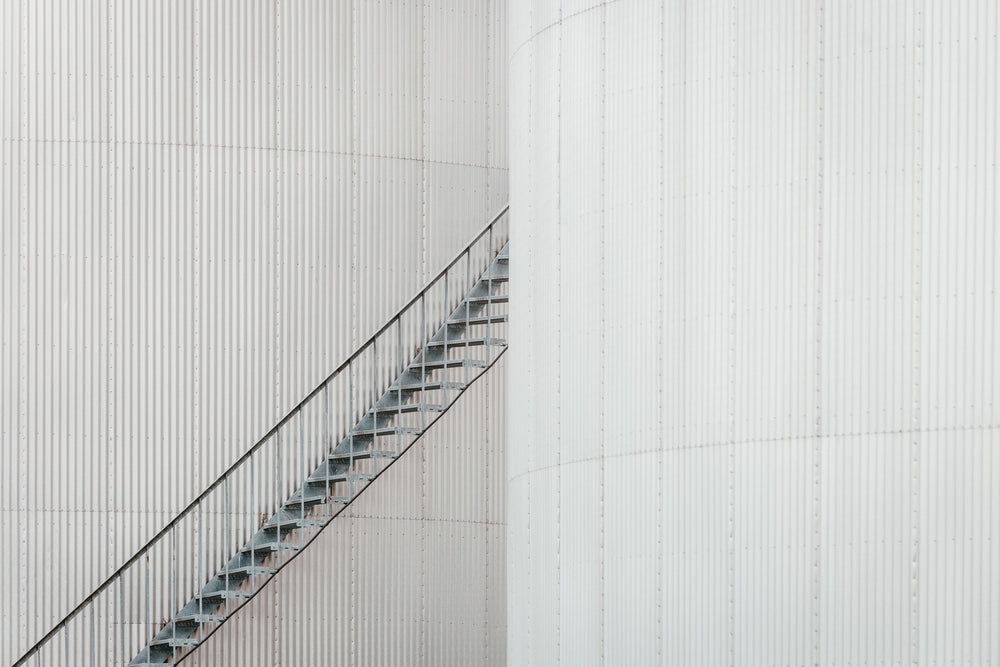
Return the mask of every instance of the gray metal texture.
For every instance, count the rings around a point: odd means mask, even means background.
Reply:
[[[503,0],[168,0],[0,0],[0,459],[0,542],[8,555],[0,574],[0,665],[10,664],[180,511],[428,281],[506,201],[506,15]]]
[[[199,645],[275,575],[421,435],[506,348],[508,264],[506,210],[502,212],[413,299],[173,520],[33,647],[16,665],[52,665],[68,661],[68,656],[88,656],[96,664],[120,664],[131,657],[128,665],[175,664]]]
[[[508,547],[508,660],[511,665],[820,665],[1000,665],[1000,151],[1000,4],[992,0],[771,0],[735,2],[731,0],[512,0],[510,8],[512,282]]]

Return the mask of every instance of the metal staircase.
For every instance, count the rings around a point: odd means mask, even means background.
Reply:
[[[34,646],[15,665],[79,664],[81,657],[93,664],[156,665],[179,663],[258,591],[422,434],[506,349],[508,258],[505,208],[433,281],[157,535]]]

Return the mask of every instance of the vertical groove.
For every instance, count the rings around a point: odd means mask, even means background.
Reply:
[[[658,201],[659,229],[657,258],[658,269],[656,321],[657,325],[657,420],[654,441],[659,443],[656,459],[656,572],[655,601],[656,663],[662,666],[664,659],[664,636],[663,632],[664,614],[663,604],[664,584],[664,551],[663,476],[666,442],[664,413],[666,396],[664,388],[665,380],[663,372],[665,340],[665,316],[664,307],[666,272],[664,258],[666,247],[665,240],[668,221],[665,196],[666,136],[664,131],[665,115],[665,91],[667,86],[665,37],[666,21],[666,3],[660,3],[658,34],[659,57],[658,134]]]
[[[607,54],[607,3],[601,3],[600,51],[601,55],[599,84],[600,104],[600,139],[599,156],[600,170],[599,215],[600,235],[599,266],[600,286],[599,309],[600,342],[599,393],[599,434],[598,445],[599,471],[599,581],[599,664],[604,665],[606,653],[606,600],[605,499],[606,495],[605,482],[605,436],[607,398],[606,389],[606,313],[605,236],[607,231],[606,218],[606,173],[607,169],[606,144],[607,81],[606,76]]]
[[[553,361],[555,365],[555,413],[554,417],[555,451],[556,464],[555,469],[555,586],[556,590],[555,653],[558,664],[562,664],[561,652],[562,640],[562,586],[563,582],[562,565],[562,452],[561,425],[562,414],[561,403],[562,387],[561,354],[555,353]],[[553,257],[555,282],[554,289],[556,294],[561,293],[562,279],[561,241],[564,221],[561,195],[562,159],[562,129],[561,114],[562,92],[563,51],[562,28],[562,2],[558,7],[559,19],[557,27],[558,55],[555,101],[557,137],[556,148],[555,204],[556,208],[554,224],[555,236]],[[555,318],[554,340],[560,348],[562,339],[561,316],[562,305],[558,303]]]
[[[33,573],[28,572],[28,519],[31,508],[28,499],[28,466],[27,417],[28,389],[28,285],[28,249],[29,212],[28,205],[29,181],[29,163],[28,152],[30,145],[28,106],[28,90],[29,54],[28,45],[29,1],[22,0],[20,7],[21,30],[20,34],[19,103],[19,120],[20,135],[18,143],[20,152],[18,184],[19,190],[18,222],[19,234],[19,286],[18,290],[19,308],[18,355],[18,469],[19,489],[17,506],[19,527],[19,561],[23,572],[18,581],[18,608],[28,609],[28,579]],[[17,639],[26,646],[34,629],[30,627],[28,614],[19,614]]]
[[[731,48],[730,65],[730,154],[729,158],[730,198],[729,242],[730,246],[729,271],[728,384],[727,396],[728,414],[727,424],[728,458],[728,520],[727,533],[728,553],[727,557],[728,613],[727,653],[730,666],[736,664],[736,561],[735,532],[736,528],[735,489],[736,470],[735,466],[736,432],[736,379],[735,375],[736,353],[736,324],[737,306],[736,302],[737,256],[737,79],[737,1],[733,0],[730,9]]]
[[[914,666],[920,663],[920,549],[921,455],[922,423],[921,416],[922,398],[921,394],[922,314],[922,282],[923,168],[923,41],[923,0],[916,0],[915,28],[914,140],[913,227],[911,280],[913,296],[911,333],[912,339],[912,385],[911,396],[913,416],[910,449],[910,497],[911,531],[910,558],[911,562],[910,591],[910,661]]]
[[[824,257],[823,246],[825,213],[824,215],[825,179],[824,158],[825,154],[824,137],[825,132],[824,123],[825,23],[824,18],[825,0],[818,0],[817,13],[816,79],[817,83],[816,113],[817,117],[816,194],[815,262],[814,293],[814,338],[815,358],[814,403],[815,417],[812,454],[812,601],[812,662],[818,667],[822,659],[820,643],[821,639],[820,606],[822,581],[821,562],[822,549],[821,535],[823,429],[823,367]]]

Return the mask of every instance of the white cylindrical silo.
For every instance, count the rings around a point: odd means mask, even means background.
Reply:
[[[0,546],[0,664],[11,664],[195,498],[432,278],[507,201],[504,0],[202,1],[0,0],[0,459]]]
[[[515,2],[510,11],[512,256],[511,319],[508,553],[508,657],[511,664],[815,665],[988,664],[1000,659],[1000,401],[998,229],[998,9],[993,2],[660,2]]]

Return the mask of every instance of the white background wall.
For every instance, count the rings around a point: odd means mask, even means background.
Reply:
[[[508,561],[509,664],[832,665],[981,665],[1000,662],[1000,358],[993,343],[1000,331],[998,118],[998,8],[994,2],[684,2],[517,1],[510,4],[511,112],[512,327]]]
[[[0,577],[0,663],[6,664],[26,649],[182,508],[440,269],[506,201],[506,8],[503,0],[306,2],[84,2],[3,0],[0,4],[0,445],[0,539],[6,558]]]

